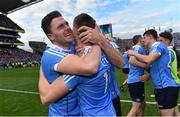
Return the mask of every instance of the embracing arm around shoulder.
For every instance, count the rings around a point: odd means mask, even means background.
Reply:
[[[39,89],[40,97],[42,104],[48,104],[53,102],[62,97],[69,92],[69,90],[65,84],[64,81],[64,79],[60,77],[58,78],[51,84],[48,83],[47,79],[46,79],[42,70],[42,68],[40,68],[39,79]]]
[[[112,48],[107,41],[108,40],[106,40],[102,38],[101,40],[102,40],[100,44],[100,46],[104,51],[109,61],[117,67],[119,68],[123,68],[124,64],[123,56],[122,55],[117,48]]]
[[[98,70],[101,58],[101,50],[99,46],[95,45],[92,46],[92,51],[88,53],[85,56],[81,57],[76,55],[70,54],[72,55],[67,55],[64,59],[59,62],[61,63],[58,63],[57,70],[57,71],[69,74],[79,75],[90,76],[96,73]]]
[[[113,49],[106,38],[97,27],[94,29],[90,28],[86,26],[83,26],[78,29],[79,31],[82,30],[86,30],[86,31],[80,34],[79,37],[82,43],[86,43],[89,42],[94,44],[98,44],[104,51],[109,61],[117,67],[119,68],[123,68],[124,64],[123,58],[121,53],[120,53],[118,49],[114,48]]]
[[[131,56],[129,59],[129,63],[135,66],[144,68],[148,67],[148,65],[142,62],[137,60],[134,56]]]
[[[142,55],[132,50],[128,50],[128,54],[134,56],[139,60],[149,65],[153,63],[154,61],[160,57],[160,54],[156,53],[158,52],[153,52],[148,55]]]

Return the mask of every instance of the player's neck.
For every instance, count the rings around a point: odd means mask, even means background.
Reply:
[[[64,44],[60,44],[55,42],[52,44],[54,44],[59,47],[65,50],[70,50],[70,43]]]
[[[151,48],[154,43],[158,41],[155,40],[152,40],[149,45],[149,48]]]

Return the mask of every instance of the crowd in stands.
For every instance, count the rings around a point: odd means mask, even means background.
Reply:
[[[39,64],[41,57],[41,55],[40,54],[28,52],[18,48],[0,48],[0,56],[1,54],[0,61],[0,67],[3,68],[11,68],[20,67],[35,66]]]
[[[17,39],[15,38],[10,38],[12,39],[6,38],[1,38],[0,36],[0,42],[13,43],[15,43]]]

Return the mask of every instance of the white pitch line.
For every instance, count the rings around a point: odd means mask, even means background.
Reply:
[[[30,94],[34,94],[39,95],[39,93],[38,92],[24,91],[19,90],[7,89],[0,89],[0,91],[13,92],[19,93]],[[146,104],[156,105],[156,102],[152,102],[146,101]],[[125,102],[132,103],[132,101],[130,100],[120,100],[121,102]],[[178,107],[180,104],[180,103],[178,103]]]
[[[25,91],[18,90],[8,89],[0,89],[0,91],[13,92],[19,93],[32,94],[40,94],[37,92]]]
[[[158,104],[156,102],[152,102],[146,101],[146,104],[154,105]],[[130,100],[120,100],[120,102],[125,102],[132,103],[132,101]],[[178,107],[180,104],[180,103],[178,103]]]

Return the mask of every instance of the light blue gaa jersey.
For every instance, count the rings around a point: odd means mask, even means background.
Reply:
[[[169,52],[167,46],[159,42],[155,42],[150,49],[150,54],[155,52],[159,54],[161,56],[156,60],[154,61],[150,67],[150,72],[151,76],[154,86],[155,89],[159,89],[167,87],[176,87],[178,86],[175,81],[171,74],[170,66],[169,65],[171,62],[169,55]]]
[[[41,64],[43,72],[49,83],[52,83],[57,78],[62,75],[64,74],[59,72],[54,71],[54,66],[55,64],[60,62],[63,58],[69,54],[74,54],[73,49],[69,50],[64,50],[61,48],[55,45],[50,45],[44,52],[41,60]],[[77,92],[78,91],[74,90],[72,91],[62,98],[56,101],[55,102],[50,104],[49,109],[49,116],[71,116],[76,115],[76,116],[80,115],[80,110],[78,104],[78,99]]]
[[[123,57],[125,64],[123,68],[129,68],[129,56],[127,52],[124,52]]]
[[[140,82],[140,78],[143,74],[144,76],[144,69],[140,67],[137,67],[131,64],[129,66],[130,71],[128,75],[128,82],[127,80],[128,84],[133,83]],[[136,45],[132,47],[132,50],[138,52],[138,53],[143,55],[144,53],[144,52],[143,48],[139,45]]]
[[[106,59],[104,54],[102,54],[101,61],[98,72],[92,76],[91,77],[75,76],[69,76],[71,75],[64,76],[64,80],[66,85],[69,89],[77,88],[79,97],[79,102],[81,113],[81,115],[86,116],[116,116],[115,111],[113,106],[112,101],[111,93],[109,87],[109,69],[110,65]],[[91,51],[91,47],[90,49],[89,47],[85,49],[86,53]]]
[[[116,83],[115,71],[115,67],[112,63],[110,69],[110,86],[109,86],[111,91],[112,99],[113,99],[117,98],[120,94],[120,93],[117,82]],[[119,49],[119,47],[115,42],[111,41],[109,41],[109,45],[110,44],[112,48],[117,49]]]

